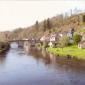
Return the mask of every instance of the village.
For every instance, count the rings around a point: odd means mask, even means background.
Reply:
[[[42,28],[41,30],[39,27],[40,27],[38,21],[37,22],[34,26],[34,28],[33,28],[35,33],[33,33],[33,31],[30,27],[31,31],[29,31],[30,33],[27,33],[27,38],[26,35],[24,38],[24,35],[21,39],[17,38],[19,37],[18,32],[17,34],[16,33],[16,31],[14,35],[17,35],[18,35],[18,37],[16,37],[14,36],[14,41],[18,40],[22,40],[20,41],[22,47],[23,41],[25,41],[24,45],[25,49],[27,49],[28,50],[30,46],[33,47],[35,46],[39,48],[45,48],[48,52],[53,54],[55,55],[66,56],[71,55],[69,56],[78,58],[82,59],[85,59],[85,13],[82,13],[77,15],[72,15],[69,20],[69,22],[66,26],[62,25],[61,28],[57,28],[55,31],[54,28],[51,27],[51,23],[52,23],[50,19],[48,18],[46,22],[43,22],[43,24]],[[42,29],[45,29],[43,33],[39,36],[40,33],[39,32],[43,31]],[[27,30],[26,29],[25,36],[26,34]],[[22,32],[20,33],[24,32],[20,29]],[[30,43],[28,42],[29,40],[30,42]],[[30,35],[31,34],[31,37]],[[22,41],[22,44],[21,42]]]
[[[40,38],[40,41],[44,43],[44,42],[48,44],[49,47],[57,47],[55,46],[59,43],[59,39],[60,39],[66,36],[68,37],[69,41],[68,43],[70,44],[74,44],[74,38],[73,37],[75,36],[73,36],[75,33],[81,36],[81,39],[79,39],[78,44],[78,48],[85,48],[85,35],[83,34],[84,35],[80,35],[80,34],[75,32],[73,28],[72,28],[68,31],[70,32],[57,32],[50,34],[45,35]]]
[[[65,37],[63,36],[67,36],[69,38],[69,42],[70,44],[74,43],[73,39],[74,29],[70,29],[70,31],[68,32],[57,32],[56,34],[56,32],[52,34],[48,34],[41,37],[40,41],[44,43],[45,42],[49,45],[47,46],[54,47],[58,44],[60,38]]]
[[[65,56],[69,55],[74,56],[76,56],[80,58],[83,57],[85,59],[84,55],[85,57],[85,27],[84,26],[79,30],[81,31],[76,31],[74,27],[71,26],[68,31],[65,31],[61,32],[63,31],[50,33],[43,35],[40,39],[41,43],[41,47],[47,48],[49,52],[50,52],[56,55],[59,54],[62,56],[62,55]],[[85,22],[85,18],[83,14],[82,21],[83,24]]]
[[[43,44],[42,43],[42,47],[47,48],[48,52],[53,53],[55,55],[66,56],[70,55],[71,57],[75,57],[81,59],[85,59],[85,35],[83,34],[76,33],[74,29],[72,28],[67,32],[60,32],[56,33],[56,32],[52,34],[48,35],[50,34],[46,35],[45,35],[40,38],[40,40]]]

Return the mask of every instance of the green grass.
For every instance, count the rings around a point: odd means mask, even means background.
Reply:
[[[85,49],[80,49],[76,46],[78,45],[72,45],[74,46],[69,46],[62,49],[63,48],[50,48],[49,46],[48,51],[48,52],[52,53],[56,55],[60,54],[58,55],[63,56],[69,55],[74,57],[74,56],[80,59],[85,59]]]

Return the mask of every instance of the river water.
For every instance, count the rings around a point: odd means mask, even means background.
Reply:
[[[3,54],[0,54],[0,85],[85,85],[85,61],[83,60],[73,59],[69,59],[58,57],[53,56],[52,54],[48,54],[45,50],[38,50],[34,48],[28,50],[30,51],[27,52],[23,50],[25,49],[19,48],[18,48],[16,44],[12,44],[10,50],[7,52]]]

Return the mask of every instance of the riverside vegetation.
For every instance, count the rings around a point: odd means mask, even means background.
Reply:
[[[72,58],[73,57],[80,59],[85,59],[85,49],[79,49],[77,45],[71,45],[73,46],[69,46],[62,48],[64,49],[60,48],[48,48],[48,52],[52,53],[56,55],[60,55],[62,57],[69,56],[69,54]]]
[[[6,41],[6,37],[4,33],[0,33],[0,53],[2,53],[9,49],[9,44],[7,40]]]

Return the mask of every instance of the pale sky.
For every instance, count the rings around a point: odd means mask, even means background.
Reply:
[[[78,1],[72,0],[74,1],[67,1],[63,0],[57,1],[59,0],[55,1],[56,0],[52,1],[51,0],[49,1],[38,1],[40,0],[32,1],[12,1],[8,0],[10,1],[0,1],[0,31],[12,30],[19,27],[27,27],[35,23],[36,20],[41,21],[45,19],[46,18],[56,16],[58,14],[63,13],[71,9],[77,8],[79,9],[83,9],[84,11],[85,7],[85,1],[81,0],[83,1]]]

